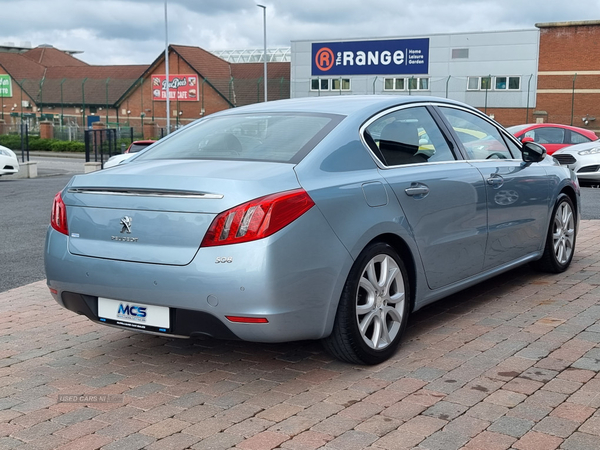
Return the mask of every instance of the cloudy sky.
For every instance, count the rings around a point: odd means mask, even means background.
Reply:
[[[439,33],[519,29],[532,29],[535,23],[581,20],[600,20],[600,1],[530,0],[291,0],[270,1],[258,1],[267,7],[267,39],[269,47],[289,47],[292,40],[325,40],[329,39],[401,36],[415,36]],[[150,64],[165,48],[164,0],[4,0],[0,9],[0,44],[12,43],[18,46],[28,42],[33,46],[49,44],[60,49],[84,51],[77,57],[91,64]],[[254,0],[168,0],[168,21],[169,43],[196,46],[209,50],[258,49],[263,47],[263,11]]]

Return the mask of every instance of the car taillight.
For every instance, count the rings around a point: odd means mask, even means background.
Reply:
[[[51,226],[57,231],[63,234],[68,235],[68,231],[66,211],[66,207],[59,192],[55,195],[52,207],[51,220]]]
[[[305,190],[299,189],[270,195],[253,200],[230,209],[217,215],[211,224],[202,242],[201,247],[205,247],[234,244],[262,239],[275,233],[291,223],[315,205]]]

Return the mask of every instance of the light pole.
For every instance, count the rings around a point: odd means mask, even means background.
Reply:
[[[268,101],[267,90],[267,39],[266,16],[266,6],[258,4],[256,5],[263,9],[263,21],[264,43],[264,98],[265,103]]]
[[[167,0],[165,0],[165,58],[166,90],[166,134],[168,135],[170,131],[170,102],[169,81],[169,75],[168,40],[168,32],[167,9]]]

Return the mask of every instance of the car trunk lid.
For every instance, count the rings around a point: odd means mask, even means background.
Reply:
[[[269,194],[299,188],[292,164],[254,162],[200,161],[180,161],[164,160],[135,163],[122,167],[75,177],[63,192],[62,196],[66,206],[69,230],[69,252],[77,255],[137,262],[174,265],[186,265],[192,261],[209,226],[217,214],[246,201]]]

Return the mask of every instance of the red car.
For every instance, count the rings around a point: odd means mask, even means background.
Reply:
[[[508,127],[507,130],[522,141],[526,138],[530,138],[535,142],[543,145],[546,149],[549,155],[560,149],[568,146],[597,140],[598,136],[593,132],[586,129],[560,124],[543,123],[538,124],[527,124]]]
[[[135,153],[140,151],[144,149],[148,146],[157,141],[153,140],[139,140],[137,141],[133,141],[130,145],[125,151],[124,153]]]

